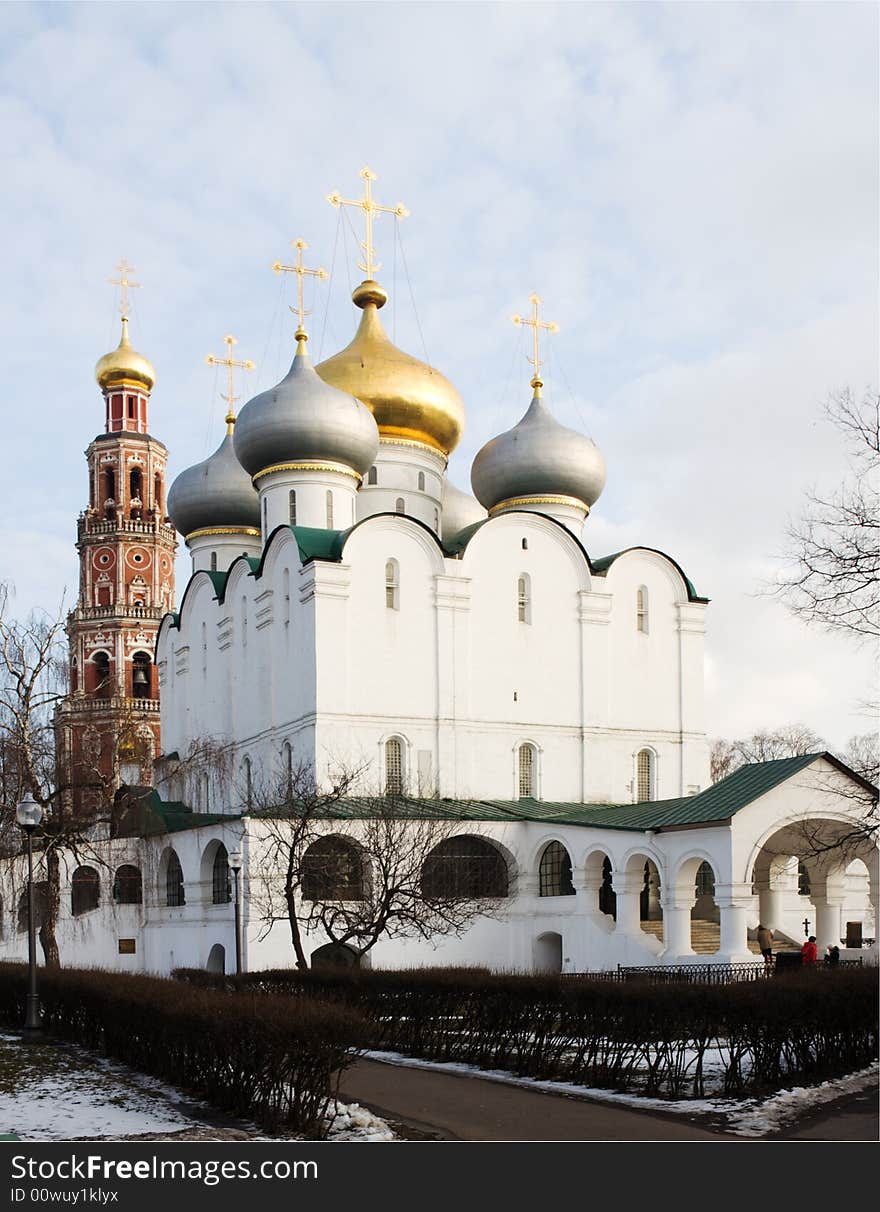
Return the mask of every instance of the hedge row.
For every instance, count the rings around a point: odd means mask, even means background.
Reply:
[[[816,1082],[869,1065],[877,1055],[878,1003],[876,973],[862,969],[798,973],[781,980],[710,985],[655,985],[637,981],[622,983],[576,978],[492,974],[485,971],[439,969],[389,972],[267,971],[227,978],[181,969],[174,975],[192,986],[223,988],[234,994],[264,994],[267,1008],[279,997],[296,997],[303,1009],[316,998],[363,1012],[370,1024],[370,1046],[412,1056],[512,1071],[520,1075],[671,1098],[702,1097],[708,1088],[734,1096],[765,1092],[793,1082]]]
[[[328,1109],[342,1071],[355,1060],[353,1051],[366,1037],[366,1022],[356,1011],[339,1004],[281,996],[270,999],[227,996],[224,992],[147,977],[90,970],[40,970],[39,991],[45,1029],[53,1036],[90,1048],[199,1096],[232,1115],[250,1118],[272,1129],[281,1125],[316,1139],[326,1135]],[[15,1028],[24,1022],[27,966],[0,962],[0,1021]]]

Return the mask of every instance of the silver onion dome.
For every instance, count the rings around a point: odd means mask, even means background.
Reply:
[[[542,401],[538,384],[530,407],[515,427],[491,440],[477,453],[472,466],[471,480],[475,496],[488,511],[506,501],[543,496],[567,496],[577,499],[589,509],[601,494],[606,478],[606,468],[603,456],[593,440],[558,423]]]
[[[448,479],[444,478],[442,494],[442,539],[449,541],[467,527],[485,519],[487,515],[485,510],[474,497],[456,488]]]
[[[228,431],[218,449],[206,460],[186,469],[175,479],[168,493],[167,506],[168,514],[178,531],[185,536],[208,527],[235,528],[260,528],[259,497],[248,476],[236,457],[233,445],[232,417],[227,419]]]
[[[318,376],[305,351],[305,340],[300,338],[290,371],[276,386],[254,397],[242,408],[235,430],[235,452],[241,464],[252,477],[276,465],[318,460],[339,463],[363,476],[374,461],[379,447],[378,429],[371,411],[357,399],[329,385]]]

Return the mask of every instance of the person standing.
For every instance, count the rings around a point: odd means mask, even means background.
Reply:
[[[806,966],[816,965],[818,958],[818,951],[816,943],[816,936],[811,935],[803,945],[801,950],[802,964]]]
[[[773,932],[763,924],[759,924],[757,931],[757,940],[766,966],[772,964],[772,950]]]

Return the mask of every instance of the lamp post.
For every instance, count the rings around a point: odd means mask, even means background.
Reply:
[[[242,865],[242,854],[240,849],[236,848],[229,856],[229,864],[233,873],[234,885],[234,920],[235,942],[235,967],[236,975],[241,975],[241,921],[239,875]]]
[[[28,791],[18,805],[16,811],[16,821],[26,834],[27,842],[28,874],[28,959],[29,971],[28,990],[26,998],[26,1015],[23,1030],[23,1038],[32,1040],[39,1038],[42,1032],[42,1020],[37,987],[35,906],[34,893],[32,844],[32,835],[42,819],[42,809]]]

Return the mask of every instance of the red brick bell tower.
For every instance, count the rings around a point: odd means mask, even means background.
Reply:
[[[131,267],[122,262],[117,283],[122,289],[122,333],[119,347],[100,359],[94,372],[105,401],[105,429],[88,445],[89,500],[77,523],[77,546],[80,562],[79,597],[67,620],[70,661],[70,693],[56,715],[60,786],[66,789],[65,800],[74,811],[92,811],[108,803],[120,781],[150,783],[153,758],[160,752],[159,692],[154,650],[159,621],[174,605],[175,530],[165,513],[167,448],[149,433],[148,407],[155,374],[151,363],[132,348],[128,335],[128,288],[137,285],[126,276]]]

